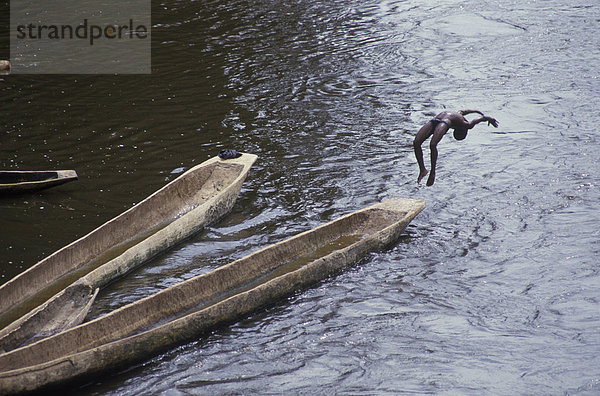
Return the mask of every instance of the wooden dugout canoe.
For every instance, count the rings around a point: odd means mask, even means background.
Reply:
[[[0,75],[6,75],[10,74],[12,66],[10,61],[8,60],[0,60]]]
[[[242,184],[257,156],[252,154],[243,154],[240,158],[224,160],[215,157],[192,168],[138,204],[79,239],[54,253],[0,287],[0,335],[0,351],[8,351],[26,343],[37,337],[44,337],[81,323],[84,319],[100,287],[220,218],[231,210],[239,194]]]
[[[75,170],[59,170],[57,171],[0,171],[0,195],[24,193],[38,191],[79,179]]]
[[[353,213],[265,248],[207,273],[195,277],[131,304],[122,307],[104,316],[18,349],[0,355],[0,393],[30,391],[52,384],[56,384],[95,372],[127,365],[146,358],[176,344],[196,338],[199,334],[221,323],[229,322],[275,300],[316,282],[354,263],[371,251],[382,249],[397,241],[405,227],[424,207],[424,201],[395,198]]]

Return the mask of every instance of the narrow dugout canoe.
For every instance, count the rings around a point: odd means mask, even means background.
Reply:
[[[10,74],[12,66],[10,61],[8,60],[0,60],[0,75],[6,75]]]
[[[0,287],[0,329],[0,351],[9,351],[34,339],[44,337],[81,323],[85,317],[100,287],[217,220],[231,210],[240,192],[241,186],[257,156],[252,154],[243,154],[240,158],[223,160],[215,157],[192,168],[135,206],[81,238],[51,255]]]
[[[57,171],[0,171],[0,195],[14,194],[38,191],[79,179],[75,170],[59,170]]]
[[[405,227],[424,207],[424,201],[395,198],[353,213],[265,248],[210,272],[190,279],[96,319],[21,348],[0,355],[0,393],[30,391],[52,384],[57,384],[98,371],[120,367],[145,359],[162,350],[194,338],[218,324],[226,323],[333,274],[355,263],[369,252],[382,249],[397,241]]]

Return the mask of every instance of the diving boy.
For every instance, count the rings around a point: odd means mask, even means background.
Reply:
[[[472,128],[479,123],[487,121],[488,125],[492,125],[498,128],[498,121],[491,117],[485,116],[480,110],[463,110],[456,112],[445,111],[440,113],[421,127],[415,137],[413,144],[415,155],[419,165],[419,169],[418,184],[428,174],[428,170],[425,168],[421,146],[424,141],[432,136],[430,143],[431,161],[431,170],[426,185],[430,186],[434,184],[437,158],[438,154],[437,145],[449,129],[454,129],[453,135],[456,140],[462,140],[466,138],[468,130]],[[472,113],[476,113],[482,116],[469,122],[464,116]]]

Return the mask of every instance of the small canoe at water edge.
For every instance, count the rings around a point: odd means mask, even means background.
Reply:
[[[0,350],[7,351],[29,342],[33,339],[47,336],[79,323],[83,320],[99,288],[118,277],[219,219],[231,210],[240,192],[242,184],[257,156],[252,154],[242,154],[239,158],[223,160],[216,156],[192,168],[159,190],[125,212],[72,243],[54,253],[0,287]]]
[[[23,193],[30,192],[34,192],[56,186],[79,179],[75,170],[59,170],[57,171],[0,171],[0,195]]]
[[[10,74],[12,66],[10,61],[8,60],[0,60],[0,75],[6,75]]]
[[[396,242],[407,225],[424,207],[424,201],[393,198],[343,217],[265,248],[214,270],[182,282],[150,296],[115,310],[106,315],[21,348],[0,355],[0,393],[30,391],[52,384],[56,385],[75,378],[128,365],[147,358],[174,345],[193,339],[219,324],[227,323],[334,274],[358,261],[370,252],[383,249]]]

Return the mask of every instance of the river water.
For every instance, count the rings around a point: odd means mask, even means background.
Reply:
[[[95,314],[105,312],[351,211],[394,196],[425,199],[427,206],[392,249],[372,254],[357,266],[235,323],[120,372],[105,374],[69,392],[88,394],[511,394],[600,394],[600,149],[595,111],[600,93],[600,6],[595,0],[397,1],[153,1],[152,76],[10,76],[0,85],[2,113],[0,126],[3,169],[77,169],[81,180],[42,193],[0,200],[0,283],[148,196],[183,171],[228,147],[260,155],[230,216],[100,293]],[[420,126],[440,111],[476,108],[500,120],[498,130],[481,123],[461,142],[447,135],[441,143],[436,185],[419,185],[411,141]]]

